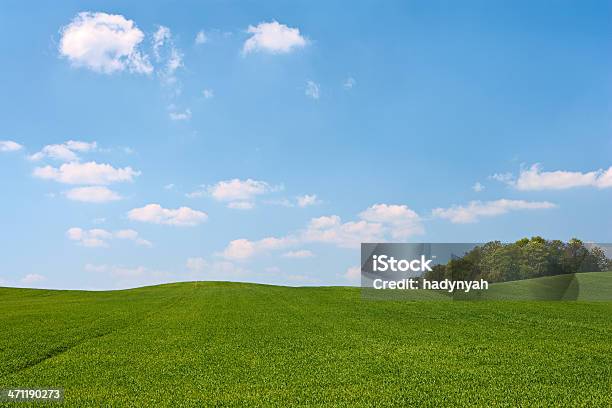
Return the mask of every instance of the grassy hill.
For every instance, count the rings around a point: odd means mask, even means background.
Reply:
[[[284,406],[301,405],[358,406],[388,405],[405,406],[610,406],[612,385],[612,302],[493,302],[420,302],[363,300],[358,288],[335,287],[317,288],[294,288],[234,283],[192,282],[107,292],[58,291],[0,288],[0,389],[15,387],[63,387],[66,394],[65,406]]]

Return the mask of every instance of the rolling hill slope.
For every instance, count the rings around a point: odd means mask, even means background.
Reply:
[[[0,388],[27,387],[62,387],[66,395],[64,406],[260,406],[323,405],[352,407],[377,405],[479,406],[610,406],[612,383],[612,302],[419,302],[362,300],[359,288],[332,287],[318,288],[294,288],[235,283],[189,282],[110,292],[58,291],[0,288]]]

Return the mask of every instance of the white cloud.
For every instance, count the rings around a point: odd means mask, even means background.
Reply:
[[[475,192],[480,192],[484,190],[485,188],[486,187],[479,182],[477,182],[472,186],[472,190]]]
[[[210,89],[205,89],[202,91],[202,95],[207,99],[212,99],[214,96],[214,90]]]
[[[303,208],[304,207],[320,204],[321,201],[316,198],[318,197],[314,194],[310,195],[306,194],[306,195],[296,197],[297,202],[298,206]]]
[[[88,230],[76,227],[73,227],[67,230],[66,235],[69,239],[75,241],[81,245],[87,247],[108,247],[108,242],[113,236],[113,234],[106,230],[97,228]]]
[[[28,274],[21,279],[21,283],[26,284],[32,284],[39,283],[47,280],[45,279],[48,279],[44,276],[39,274]]]
[[[320,97],[320,86],[316,82],[309,80],[308,80],[306,84],[305,95],[313,99],[318,100]]]
[[[70,200],[93,203],[102,203],[115,201],[123,199],[120,195],[106,187],[100,186],[90,186],[86,187],[73,188],[65,193],[66,197]]]
[[[67,230],[66,235],[69,239],[76,242],[80,245],[87,247],[109,247],[109,242],[113,239],[129,240],[139,245],[148,247],[153,246],[151,242],[140,237],[137,231],[129,229],[116,231],[113,233],[103,229],[96,228],[87,230],[77,227],[73,227]]]
[[[234,201],[236,202],[232,202],[228,203],[227,207],[233,209],[248,210],[254,208],[254,204],[253,202],[245,201]]]
[[[251,241],[247,239],[239,239],[231,241],[225,249],[222,254],[225,258],[235,260],[243,260],[268,251],[285,248],[296,243],[296,239],[291,237],[284,237],[280,238],[272,237],[268,237],[257,241]]]
[[[115,287],[124,288],[165,283],[171,281],[176,281],[177,277],[170,273],[163,271],[153,270],[144,266],[139,266],[129,267],[121,265],[91,264],[86,264],[84,267],[85,271],[92,273],[99,274],[107,276],[106,281],[110,280]]]
[[[65,163],[58,168],[50,166],[38,167],[34,169],[33,175],[38,178],[55,181],[66,184],[106,185],[119,182],[130,182],[141,173],[134,170],[130,167],[120,168],[115,168],[108,164],[100,164],[93,162],[81,163],[77,162]]]
[[[348,268],[344,275],[344,277],[348,280],[352,281],[356,281],[360,280],[361,276],[361,270],[359,266],[353,266]]]
[[[249,271],[238,265],[232,262],[223,260],[211,261],[210,262],[201,257],[192,257],[187,259],[186,263],[186,267],[189,272],[192,279],[221,280],[227,280],[245,277]]]
[[[153,38],[152,42],[154,55],[157,61],[161,60],[160,50],[165,44],[171,40],[171,32],[169,28],[164,26],[159,26],[155,33],[153,34]]]
[[[175,45],[171,30],[167,27],[163,26],[159,26],[153,36],[152,42],[153,52],[155,59],[158,63],[164,63],[164,68],[157,73],[165,85],[172,85],[176,83],[177,79],[175,75],[177,70],[184,66],[183,61],[183,54]]]
[[[171,120],[176,121],[181,121],[188,120],[191,118],[192,114],[190,109],[186,109],[185,111],[181,112],[177,111],[173,112],[169,112],[169,116]]]
[[[350,77],[348,77],[343,83],[343,88],[346,90],[350,90],[356,85],[356,81],[354,78]]]
[[[593,187],[601,189],[612,187],[612,166],[605,170],[601,169],[584,173],[571,171],[555,171],[547,172],[542,170],[540,164],[534,164],[530,168],[521,170],[519,177],[515,180],[510,176],[499,177],[499,175],[491,176],[498,180],[506,183],[522,191],[547,190],[559,190],[580,187]]]
[[[204,271],[207,266],[207,263],[205,259],[201,257],[191,257],[193,258],[188,258],[186,264],[187,269],[195,273],[200,273]]]
[[[404,205],[375,204],[364,211],[359,216],[364,220],[371,222],[384,224],[390,230],[391,236],[395,239],[404,239],[413,235],[423,234],[424,230],[420,216],[415,212]]]
[[[266,52],[274,54],[279,54],[288,53],[298,48],[303,48],[308,42],[306,38],[301,35],[299,29],[286,26],[275,21],[270,22],[261,23],[256,26],[249,26],[247,30],[252,36],[243,44],[243,55],[255,52]]]
[[[200,45],[206,43],[208,40],[208,38],[202,29],[196,35],[195,40],[195,44]]]
[[[318,242],[334,244],[341,247],[352,248],[359,247],[361,242],[379,242],[384,240],[384,226],[380,223],[374,223],[366,221],[353,221],[342,223],[340,217],[336,215],[315,218],[311,220],[302,237],[305,242]]]
[[[278,190],[281,187],[274,187],[265,182],[251,179],[242,180],[238,179],[232,179],[219,182],[210,186],[203,186],[204,190],[197,190],[186,195],[191,198],[200,197],[205,195],[209,195],[218,201],[224,202],[228,202],[228,207],[236,209],[250,209],[254,207],[253,200],[258,196]]]
[[[522,200],[518,200],[499,199],[499,200],[486,202],[476,201],[472,201],[466,206],[455,206],[448,208],[437,208],[432,211],[432,215],[436,217],[450,220],[453,223],[469,223],[478,221],[482,217],[491,217],[505,214],[511,211],[522,210],[532,210],[556,208],[555,204],[546,201],[538,202],[531,202]]]
[[[87,142],[70,140],[62,144],[45,145],[42,150],[28,157],[33,161],[38,161],[47,157],[53,159],[60,161],[67,162],[77,161],[80,160],[76,152],[87,152],[97,150],[97,142]]]
[[[152,72],[153,68],[145,54],[141,53],[138,48],[144,37],[144,33],[136,27],[133,21],[127,19],[121,15],[115,15],[98,12],[81,12],[66,26],[61,29],[61,37],[59,49],[60,54],[69,59],[74,66],[88,68],[96,72],[108,74],[123,71],[127,69],[131,72],[148,74]]]
[[[115,238],[133,241],[138,245],[150,247],[152,246],[152,243],[149,241],[140,237],[138,232],[134,230],[130,229],[123,230],[115,231],[114,236]]]
[[[21,150],[23,147],[22,145],[16,142],[9,140],[1,140],[0,143],[0,152],[13,152]]]
[[[173,190],[175,188],[175,184],[170,183],[170,184],[165,185],[164,188],[166,190]]]
[[[179,226],[196,226],[207,220],[208,216],[205,212],[194,210],[188,207],[181,207],[177,209],[166,209],[157,204],[149,204],[143,207],[133,209],[128,212],[128,217],[130,220],[149,223]]]
[[[283,254],[284,257],[291,258],[306,258],[313,257],[314,255],[312,251],[308,250],[298,250],[294,251],[290,251]]]

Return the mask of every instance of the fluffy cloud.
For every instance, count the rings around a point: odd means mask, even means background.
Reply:
[[[261,23],[256,26],[249,26],[247,30],[252,36],[243,44],[243,54],[245,55],[254,52],[266,52],[274,54],[279,54],[288,53],[296,49],[306,46],[308,42],[300,33],[299,29],[286,26],[275,21],[270,22]]]
[[[404,205],[375,204],[364,211],[359,216],[364,220],[385,225],[390,230],[391,236],[395,239],[404,239],[413,235],[423,234],[424,230],[421,219],[418,214]]]
[[[123,199],[120,195],[106,187],[100,186],[89,186],[87,187],[82,187],[71,189],[64,193],[69,200],[93,203],[102,203],[115,201]]]
[[[33,284],[42,282],[48,279],[44,276],[39,274],[28,274],[21,279],[21,283],[26,284]]]
[[[482,217],[490,217],[505,214],[511,211],[522,210],[532,210],[556,208],[555,204],[546,201],[538,202],[532,202],[521,200],[516,200],[500,199],[500,200],[484,202],[478,201],[472,201],[466,206],[455,206],[448,208],[437,208],[432,211],[432,215],[436,217],[450,220],[453,223],[469,223],[478,221]]]
[[[358,281],[361,277],[361,270],[359,266],[353,266],[348,268],[344,275],[344,276],[347,280],[354,281]]]
[[[222,254],[225,258],[235,260],[243,260],[268,251],[284,248],[293,244],[296,242],[295,238],[289,237],[278,238],[274,237],[268,237],[257,241],[252,241],[245,239],[239,239],[231,241]]]
[[[29,159],[33,161],[38,161],[47,157],[56,160],[66,162],[78,161],[79,158],[76,152],[84,152],[94,150],[97,146],[96,142],[91,143],[76,141],[69,141],[63,144],[55,144],[44,146],[42,150],[30,156]]]
[[[192,114],[190,109],[186,109],[185,111],[173,111],[169,112],[169,116],[171,120],[176,121],[183,121],[188,120],[191,118]]]
[[[375,204],[359,214],[361,220],[357,221],[342,222],[341,218],[335,215],[313,218],[305,228],[294,233],[283,237],[270,237],[255,241],[244,239],[238,239],[230,242],[222,253],[225,258],[235,260],[244,260],[259,254],[309,243],[323,243],[330,244],[345,248],[357,248],[363,242],[379,242],[386,241],[389,236],[395,239],[402,239],[415,234],[420,234],[424,231],[419,215],[404,205]],[[291,258],[302,258],[313,256],[312,252],[308,250],[296,250],[284,253],[283,256]]]
[[[362,220],[343,223],[339,216],[334,215],[332,216],[325,216],[312,219],[303,234],[303,240],[306,242],[317,242],[334,244],[340,247],[351,248],[358,248],[361,242],[378,242],[384,240],[384,226],[380,223],[374,223]]]
[[[343,83],[343,88],[346,90],[351,90],[355,85],[356,84],[356,80],[354,78],[350,77],[348,77]]]
[[[122,265],[90,264],[84,266],[85,271],[92,273],[99,274],[107,276],[106,281],[112,281],[113,287],[124,288],[165,283],[171,281],[178,281],[178,277],[168,272],[155,270],[142,266],[127,267]]]
[[[186,259],[186,267],[189,272],[191,278],[211,280],[226,280],[239,278],[244,279],[250,271],[249,271],[234,263],[226,260],[208,261],[201,257],[194,257]]]
[[[85,230],[77,227],[73,227],[67,230],[66,235],[69,239],[77,242],[81,245],[87,247],[108,247],[108,240],[112,238],[112,233],[103,229],[95,229]]]
[[[166,209],[157,204],[149,204],[143,207],[133,209],[128,212],[128,218],[135,221],[158,224],[178,226],[196,226],[207,220],[208,216],[205,212],[194,210],[188,207],[181,207],[177,209]]]
[[[210,89],[205,89],[202,91],[202,95],[207,99],[212,99],[214,96],[214,90]]]
[[[306,82],[305,95],[313,99],[318,100],[320,97],[320,85],[315,82],[310,80]]]
[[[58,168],[50,166],[38,167],[34,169],[33,175],[38,178],[55,181],[66,184],[106,185],[119,182],[130,182],[141,173],[134,170],[130,167],[120,168],[115,168],[108,164],[100,164],[93,162],[81,163],[77,162],[65,163]]]
[[[584,173],[580,172],[564,171],[555,171],[547,172],[542,170],[540,164],[534,164],[530,168],[521,170],[519,176],[515,181],[512,175],[507,174],[503,175],[495,174],[492,178],[506,183],[521,191],[538,190],[559,190],[580,187],[594,187],[602,189],[612,187],[612,166],[606,170],[601,169]]]
[[[110,240],[115,239],[128,240],[132,241],[138,245],[150,247],[152,243],[140,237],[137,231],[129,229],[116,231],[112,233],[106,230],[97,228],[88,230],[76,227],[73,227],[67,230],[66,235],[69,239],[76,242],[80,245],[87,247],[108,247]]]
[[[476,182],[472,187],[472,190],[475,192],[480,192],[484,190],[486,188],[480,182]]]
[[[99,12],[81,12],[66,26],[61,29],[61,38],[59,48],[60,54],[70,60],[73,65],[80,67],[85,67],[97,72],[109,74],[126,70],[132,72],[148,74],[152,72],[153,68],[145,54],[141,53],[138,48],[144,37],[144,33],[130,20],[121,15],[116,15]]]
[[[243,180],[237,179],[232,179],[219,182],[210,186],[202,186],[202,189],[186,194],[187,197],[194,198],[209,195],[218,201],[227,202],[229,208],[240,209],[250,209],[254,207],[253,200],[258,196],[278,190],[281,187],[274,187],[263,181],[259,181],[250,179]]]
[[[200,45],[205,43],[209,40],[208,39],[206,35],[203,30],[202,30],[197,33],[194,42],[195,40],[195,44]]]
[[[254,203],[247,201],[234,201],[236,202],[231,202],[226,206],[229,208],[235,209],[248,210],[254,208]]]
[[[153,53],[157,62],[165,61],[164,67],[159,73],[162,80],[167,84],[174,84],[177,80],[175,74],[176,70],[183,67],[183,54],[175,45],[171,31],[168,27],[163,26],[159,26],[153,37]]]
[[[304,207],[315,205],[320,203],[321,201],[316,198],[318,197],[314,194],[310,195],[306,194],[306,195],[296,197],[297,203],[298,206],[303,208]]]
[[[0,152],[12,152],[22,150],[23,146],[16,142],[9,140],[4,140],[0,141]]]
[[[298,250],[294,251],[290,251],[283,254],[284,257],[291,258],[306,258],[313,257],[314,255],[312,251],[308,250]]]
[[[204,271],[208,264],[204,258],[200,257],[191,257],[193,258],[188,258],[186,264],[187,269],[195,273],[200,273]]]

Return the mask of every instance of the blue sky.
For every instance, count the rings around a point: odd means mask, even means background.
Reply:
[[[219,279],[294,285],[356,284],[360,241],[453,242],[507,241],[533,235],[565,240],[575,236],[588,241],[611,242],[612,162],[612,6],[607,2],[556,2],[554,8],[544,2],[352,2],[350,8],[343,2],[181,2],[66,2],[33,6],[11,0],[1,5],[0,24],[3,74],[0,131],[0,245],[0,285],[60,288],[107,289],[189,279]]]

